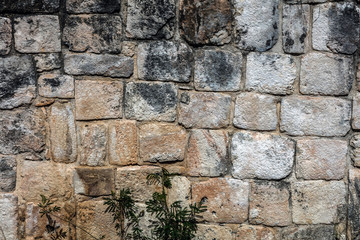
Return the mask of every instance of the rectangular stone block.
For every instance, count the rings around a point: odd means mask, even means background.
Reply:
[[[61,68],[62,62],[58,53],[49,53],[47,54],[40,54],[34,55],[34,59],[36,64],[37,72],[40,72],[52,70]]]
[[[35,1],[31,0],[0,0],[0,12],[13,13],[53,13],[58,11],[59,10],[59,6],[60,0],[39,0]]]
[[[11,21],[9,18],[1,17],[0,18],[0,55],[6,55],[10,52],[12,44],[12,30]]]
[[[247,225],[243,224],[238,228],[236,229],[235,238],[232,239],[237,240],[277,240],[281,238],[278,238],[278,234],[277,229],[266,227],[259,225]]]
[[[283,228],[279,230],[279,239],[286,240],[302,240],[306,239],[327,240],[336,240],[336,234],[334,231],[334,225],[302,225],[304,226],[299,225],[301,226],[296,226]]]
[[[195,240],[206,240],[210,239],[215,240],[228,240],[232,239],[232,230],[230,227],[226,226],[221,226],[213,224],[198,224],[198,228],[196,233]]]
[[[110,195],[112,190],[114,191],[115,172],[113,168],[76,168],[74,172],[74,190],[76,194],[80,194],[95,197],[97,196]]]
[[[348,100],[330,97],[302,97],[295,96],[291,97],[282,98],[281,107],[281,117],[280,130],[292,135],[300,135],[298,136],[306,135],[329,136],[345,136],[350,129],[351,104]]]
[[[12,194],[0,194],[0,224],[1,222],[0,229],[0,238],[6,240],[19,240],[18,233],[18,197]]]
[[[15,157],[11,156],[0,156],[0,192],[11,192],[15,190],[16,184],[17,169],[17,165]]]
[[[44,74],[39,77],[38,82],[38,92],[40,96],[46,97],[67,98],[74,98],[74,79],[73,77],[68,75],[52,74]]]
[[[119,12],[120,8],[120,0],[68,0],[66,3],[66,9],[68,13],[112,13]]]

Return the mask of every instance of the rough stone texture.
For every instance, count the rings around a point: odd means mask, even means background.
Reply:
[[[136,83],[133,82],[126,85],[125,100],[125,114],[126,118],[140,120],[140,121],[147,120],[167,121],[171,122],[176,119],[177,95],[177,88],[174,84],[168,83],[148,83],[144,82]]]
[[[353,162],[354,166],[359,167],[360,165],[360,134],[354,134],[351,139],[350,142],[351,149],[350,154],[351,152],[351,158]]]
[[[351,103],[347,100],[330,97],[299,97],[295,96],[291,97],[283,98],[281,104],[281,117],[280,129],[291,135],[307,135],[330,136],[344,136],[350,129],[351,107]]]
[[[351,88],[354,79],[353,62],[352,57],[337,55],[328,53],[328,54],[313,52],[302,57],[301,63],[300,86],[300,92],[304,94],[321,95],[347,95]]]
[[[120,0],[68,0],[66,3],[66,9],[68,13],[112,13],[119,12],[120,8]]]
[[[172,37],[174,33],[175,26],[176,6],[175,0],[128,0],[127,5],[127,13],[126,30],[127,36],[131,38],[142,39],[168,39]]]
[[[140,147],[140,155],[141,161],[146,162],[163,162],[180,161],[184,159],[185,151],[186,143],[187,145],[188,135],[185,129],[180,126],[172,124],[160,123],[150,123],[139,126],[140,141],[139,139]]]
[[[227,51],[206,50],[204,51],[198,51],[195,58],[194,85],[197,90],[214,91],[236,91],[240,90],[240,84],[242,71],[241,70],[242,61],[242,57],[241,53],[235,53]]]
[[[230,42],[232,33],[232,19],[231,4],[229,0],[180,0],[180,24],[183,36],[188,43],[195,45],[211,44],[218,45],[222,45]]]
[[[227,126],[229,123],[230,108],[231,102],[231,98],[229,95],[218,93],[185,92],[181,94],[181,99],[179,111],[179,122],[187,128],[219,128]]]
[[[276,43],[278,39],[279,14],[278,11],[278,0],[261,1],[243,0],[234,0],[235,14],[235,19],[236,43],[240,49],[250,50],[265,51],[272,48]]]
[[[36,16],[26,16],[18,17],[14,19],[14,27],[15,31],[14,35],[15,41],[15,47],[17,51],[24,53],[36,53],[57,52],[61,52],[61,37],[59,20],[58,16],[50,15],[40,15]]]
[[[181,206],[184,207],[189,207],[191,195],[191,184],[187,177],[183,176],[175,176],[171,178],[172,189],[168,189],[168,197],[167,195],[168,203],[169,205],[175,202],[176,201],[181,201]]]
[[[212,222],[243,223],[248,217],[248,209],[249,203],[248,199],[249,189],[249,183],[238,180],[225,178],[213,178],[207,181],[195,183],[192,186],[192,192],[193,202],[198,202],[202,201],[207,207],[207,211],[202,214],[205,221]]]
[[[38,82],[38,91],[40,96],[47,97],[68,98],[74,98],[74,79],[73,77],[68,75],[52,74],[44,74],[39,77]]]
[[[113,168],[76,168],[74,174],[74,190],[76,194],[81,194],[94,197],[97,196],[107,195],[111,194],[111,191],[114,191],[114,184],[115,172]]]
[[[61,62],[60,57],[58,53],[50,53],[48,54],[42,54],[34,55],[34,59],[36,63],[36,67],[38,72],[40,72],[52,70],[61,68]]]
[[[251,225],[241,225],[237,230],[234,240],[277,240],[277,232],[274,228],[270,228],[261,226]]]
[[[134,61],[132,58],[120,55],[109,55],[105,54],[101,55],[97,54],[85,54],[65,54],[64,61],[64,69],[67,74],[76,75],[100,75],[112,77],[129,77],[133,74],[134,68]]]
[[[307,48],[308,44],[308,38],[310,34],[310,5],[284,5],[283,8],[282,38],[283,49],[287,53],[291,53],[300,54],[305,52],[305,48]]]
[[[0,0],[0,12],[4,12],[25,13],[51,13],[55,12],[59,10],[59,6],[60,0],[39,0],[35,1],[31,0]]]
[[[296,171],[298,179],[299,178],[316,180],[320,179],[329,180],[333,179],[335,180],[339,180],[345,177],[346,162],[347,152],[348,152],[347,141],[340,140],[324,139],[306,139],[302,140],[297,140],[296,163],[297,167]]]
[[[352,118],[352,128],[355,129],[360,129],[360,94],[358,91],[353,98]]]
[[[314,226],[309,225],[305,226],[296,226],[292,227],[284,228],[280,231],[279,238],[279,239],[286,240],[302,240],[306,239],[313,240],[335,240],[334,227],[333,225],[316,225]]]
[[[234,134],[232,140],[231,147],[232,163],[233,161],[232,175],[236,178],[244,179],[245,178],[274,179],[283,179],[291,173],[294,159],[295,149],[295,145],[293,141],[288,138],[277,135],[259,133],[242,131]]]
[[[256,91],[264,93],[278,94],[282,95],[285,94],[291,94],[294,89],[294,82],[296,78],[296,64],[293,57],[276,53],[259,53],[251,52],[247,57],[246,78],[245,89],[251,91]]]
[[[235,105],[234,124],[235,127],[252,130],[276,130],[278,121],[277,116],[277,101],[276,97],[268,95],[263,95],[255,93],[249,92],[245,92],[239,94],[236,99]]]
[[[351,169],[349,172],[349,188],[348,209],[348,231],[352,240],[357,238],[353,238],[358,235],[358,233],[360,230],[360,176],[360,170],[358,169]]]
[[[15,190],[16,184],[16,171],[17,173],[16,166],[16,159],[12,156],[0,156],[0,192],[11,192]]]
[[[0,235],[0,239],[9,240],[15,240],[19,239],[17,231],[18,231],[18,199],[15,195],[9,194],[0,194],[0,220],[1,224],[0,226],[0,230],[2,230],[2,235]]]
[[[32,99],[36,96],[36,77],[35,68],[31,56],[9,56],[11,57],[0,58],[0,100],[0,109],[10,109],[26,104],[31,103]]]
[[[97,166],[102,166],[106,164],[107,135],[107,129],[104,123],[100,123],[78,122],[78,129],[79,157],[80,165]]]
[[[228,240],[232,239],[232,230],[231,228],[226,226],[213,225],[198,224],[198,228],[196,233],[195,240],[210,240],[208,239],[215,240]]]
[[[289,184],[284,182],[262,182],[258,181],[251,184],[250,204],[249,222],[253,224],[263,224],[269,226],[286,226],[292,223],[291,215],[291,211],[289,203],[290,196],[289,189]]]
[[[292,184],[292,192],[293,222],[297,224],[315,224],[326,223],[324,224],[336,223],[339,216],[339,214],[344,214],[343,206],[345,202],[346,191],[344,182],[333,181],[331,182],[319,181],[308,181],[304,182],[296,182]]]
[[[290,4],[302,4],[306,3],[304,4],[309,3],[323,3],[327,1],[328,0],[286,0],[283,2]]]
[[[136,121],[131,121],[125,120],[127,121],[116,121],[109,124],[109,157],[110,164],[119,165],[126,165],[135,164],[138,162],[137,157],[138,153],[137,132]]]
[[[360,40],[360,8],[353,3],[347,2],[343,3],[328,3],[315,6],[313,10],[313,21],[312,40],[314,50],[327,51],[331,51],[337,53],[353,54],[357,50]]]
[[[118,118],[122,117],[122,110],[123,88],[123,83],[118,81],[100,81],[80,80],[75,82],[75,89],[76,95],[75,99],[76,109],[76,119],[79,120],[105,119]]]
[[[9,18],[1,17],[0,18],[0,55],[6,55],[10,52],[12,43],[12,30],[11,21]]]
[[[138,76],[140,79],[151,80],[170,81],[179,82],[189,82],[191,77],[193,53],[191,49],[186,44],[182,43],[173,42],[167,41],[157,41],[155,42],[151,42],[139,44],[138,49],[137,65],[138,67]]]
[[[189,142],[188,151],[186,156],[187,172],[190,176],[207,176],[212,177],[225,175],[229,167],[228,150],[227,145],[228,147],[229,137],[227,132],[223,130],[193,130],[190,137]]]
[[[148,174],[153,173],[160,173],[162,168],[150,166],[130,166],[128,167],[117,168],[115,184],[117,191],[124,188],[129,188],[132,194],[133,200],[140,202],[144,202],[152,198],[152,194],[156,191],[156,192],[160,192],[161,190],[160,186],[156,185],[148,185],[146,178]]]
[[[121,51],[122,21],[120,16],[101,15],[77,15],[75,16],[68,16],[65,20],[65,27],[63,31],[63,36],[64,44],[68,46],[70,51],[80,52],[89,51],[87,52],[100,53],[105,52],[118,53]]]
[[[56,162],[64,162],[66,163],[75,162],[77,157],[77,144],[76,129],[74,111],[74,105],[71,103],[56,103],[51,106],[49,113],[50,140],[50,145],[52,160]]]

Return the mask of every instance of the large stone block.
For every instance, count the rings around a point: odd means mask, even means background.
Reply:
[[[34,59],[36,64],[37,71],[40,72],[52,70],[61,68],[62,62],[60,58],[60,54],[56,53],[49,53],[47,54],[40,54],[34,55]]]
[[[110,195],[112,190],[114,192],[115,176],[115,172],[113,168],[76,168],[74,172],[74,192],[77,194],[81,194],[94,197],[99,196],[106,195]]]
[[[180,24],[182,32],[182,36],[191,44],[198,45],[209,44],[218,45],[222,45],[230,42],[232,34],[232,19],[231,4],[229,0],[197,0],[193,1],[189,0],[180,0]]]
[[[21,13],[53,13],[58,11],[59,9],[60,0],[39,0],[35,1],[31,0],[0,0],[0,12]]]
[[[247,57],[246,78],[245,89],[249,91],[256,91],[264,93],[277,94],[291,94],[294,90],[294,82],[297,76],[296,64],[293,57],[276,53],[261,53],[251,52]]]
[[[231,98],[229,95],[218,93],[190,92],[185,92],[181,94],[181,101],[179,111],[179,123],[183,125],[187,128],[219,128],[227,126],[229,123],[230,112],[231,102]]]
[[[16,184],[16,178],[17,172],[16,167],[17,165],[15,157],[11,156],[0,156],[0,192],[11,192],[15,190]]]
[[[0,55],[6,55],[10,52],[12,44],[12,30],[11,21],[9,18],[1,17],[0,18]]]
[[[132,82],[127,84],[126,83],[125,102],[125,114],[127,118],[132,119],[141,120],[139,121],[148,120],[167,121],[171,122],[176,119],[177,97],[177,88],[174,84],[168,83],[156,83],[138,82],[136,83]]]
[[[277,135],[242,131],[244,132],[236,132],[233,136],[231,146],[231,155],[233,164],[232,175],[236,178],[244,179],[247,178],[272,179],[280,179],[284,178],[290,174],[292,170],[294,160],[295,148],[295,143],[288,138]]]
[[[301,135],[336,136],[345,136],[350,129],[351,107],[351,103],[347,100],[330,97],[303,97],[293,96],[293,97],[282,98],[281,109],[281,120],[280,127],[281,131],[284,131],[291,135]]]
[[[137,65],[138,67],[138,76],[140,79],[151,80],[170,81],[179,82],[189,82],[191,77],[193,53],[191,49],[186,44],[167,41],[159,41],[157,42],[152,42],[139,44],[138,49]]]
[[[304,226],[296,226],[283,228],[279,230],[279,239],[284,240],[302,240],[306,239],[313,240],[334,240],[336,239],[336,235],[334,231],[334,226],[332,225],[306,225]]]
[[[15,195],[11,194],[0,194],[0,230],[1,236],[0,234],[0,239],[9,240],[15,240],[19,239],[18,236],[18,199]]]
[[[120,0],[68,0],[66,3],[66,9],[68,13],[110,13],[119,12],[120,8]]]
[[[266,227],[259,225],[241,225],[236,231],[235,238],[232,239],[237,240],[277,240],[279,239],[277,234],[277,230],[273,228]]]
[[[47,97],[68,98],[74,98],[74,79],[73,77],[68,75],[52,74],[44,74],[39,77],[38,82],[38,91],[40,96]]]
[[[352,57],[349,57],[340,55],[319,53],[317,52],[312,52],[302,57],[301,63],[300,86],[300,92],[304,94],[321,95],[347,95],[351,89],[354,79],[353,62]]]
[[[206,224],[198,224],[198,228],[196,232],[195,240],[210,240],[208,239],[215,240],[228,240],[232,239],[232,230],[230,227],[211,224],[212,225]]]
[[[63,32],[63,36],[64,44],[68,46],[70,51],[81,52],[86,51],[96,53],[101,53],[105,52],[118,53],[121,51],[122,23],[120,16],[100,15],[77,15],[75,16],[68,16],[65,20],[65,26]]]
[[[278,9],[279,1],[277,0],[262,1],[242,0],[234,0],[235,14],[235,32],[236,30],[235,39],[238,47],[245,50],[250,50],[265,51],[272,48],[276,43],[278,39],[279,14]]]
[[[26,16],[18,17],[14,19],[14,24],[15,34],[14,32],[15,46],[16,50],[23,53],[36,53],[57,52],[61,52],[61,37],[59,20],[58,16],[50,15],[39,15],[37,16]]]

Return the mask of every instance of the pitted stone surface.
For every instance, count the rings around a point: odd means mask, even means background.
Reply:
[[[68,98],[74,98],[74,79],[73,77],[68,75],[52,74],[44,74],[39,77],[38,82],[38,91],[40,96],[47,97]]]
[[[6,55],[10,52],[12,43],[12,32],[11,21],[9,18],[1,17],[0,18],[0,55]]]
[[[129,0],[127,3],[127,13],[126,30],[127,36],[131,38],[142,39],[168,39],[172,37],[174,33],[175,26],[176,6],[175,0]]]
[[[30,0],[0,0],[0,12],[4,12],[25,13],[53,13],[58,11],[59,10],[59,6],[60,0],[36,0],[38,1]]]
[[[321,95],[347,95],[351,89],[354,78],[353,61],[352,57],[345,56],[336,54],[312,52],[302,57],[301,63],[300,86],[300,92],[304,94]]]
[[[83,54],[66,54],[64,60],[64,69],[67,74],[76,75],[100,75],[112,77],[129,77],[133,74],[134,68],[134,60],[128,57],[120,55],[110,55],[106,54],[102,55],[96,54],[89,54],[85,53]]]
[[[281,117],[280,129],[291,135],[300,135],[335,136],[345,136],[350,129],[351,107],[351,103],[347,100],[330,97],[302,97],[295,96],[282,99],[281,106]]]
[[[180,21],[183,37],[191,44],[198,45],[207,44],[222,45],[230,42],[232,33],[232,19],[231,4],[229,0],[180,0]]]
[[[192,64],[193,54],[191,49],[186,44],[167,41],[160,42],[143,43],[138,46],[138,55],[137,60],[138,72],[138,76],[140,79],[151,80],[170,81],[179,82],[189,82],[191,74],[192,68]]]
[[[295,143],[288,138],[276,135],[245,131],[241,132],[238,132],[233,135],[231,146],[231,155],[233,164],[232,173],[233,177],[243,179],[249,178],[268,179],[280,179],[284,178],[290,174],[292,170],[294,160],[295,148]]]
[[[225,226],[202,224],[198,224],[198,228],[196,233],[195,240],[208,240],[210,239],[215,240],[223,240],[232,239],[232,229],[229,227]]]
[[[248,225],[242,224],[237,230],[236,228],[236,232],[234,240],[277,240],[279,239],[277,233],[276,229],[262,226],[260,225]]]
[[[97,196],[107,195],[111,194],[111,191],[114,191],[114,182],[115,172],[113,168],[76,168],[74,174],[74,190],[76,194],[81,194],[94,197]]]
[[[115,53],[119,53],[121,50],[122,24],[122,20],[119,16],[101,15],[78,15],[76,16],[68,16],[65,20],[65,27],[63,33],[64,44],[69,45],[69,50],[77,52],[82,52],[86,51],[96,53],[102,53],[106,52]]]
[[[141,121],[146,120],[168,121],[171,122],[176,119],[177,95],[177,88],[174,84],[168,83],[150,83],[142,82],[140,83],[130,83],[126,84],[125,101],[125,114],[127,118],[139,120]]]
[[[241,53],[235,53],[228,51],[224,51],[206,50],[204,51],[198,51],[195,58],[194,85],[197,90],[214,91],[236,91],[240,90],[240,84],[242,71],[241,70],[242,61],[242,57]]]
[[[15,41],[15,47],[17,51],[24,53],[38,53],[57,52],[61,52],[61,40],[60,25],[58,16],[52,15],[40,15],[36,16],[26,16],[18,17],[14,19],[14,27],[15,31],[14,35]]]
[[[0,194],[0,220],[1,224],[0,229],[2,230],[1,239],[8,240],[15,240],[19,239],[17,231],[18,231],[18,197],[12,194]],[[4,235],[7,238],[3,238]]]
[[[168,197],[167,195],[168,204],[172,204],[176,201],[181,201],[181,206],[184,207],[188,207],[190,203],[191,195],[191,183],[189,179],[187,177],[183,176],[172,176],[171,179],[172,188],[168,190]]]
[[[112,13],[119,12],[120,8],[120,0],[67,0],[66,5],[66,9],[68,13]]]
[[[276,53],[259,53],[251,52],[247,57],[246,78],[245,89],[251,91],[256,91],[264,93],[277,94],[283,95],[284,94],[291,94],[294,90],[294,82],[297,76],[296,71],[296,64],[293,57]]]
[[[26,104],[30,103],[36,95],[36,76],[35,67],[32,61],[31,56],[9,56],[11,57],[0,58],[0,109],[10,109]]]
[[[248,50],[265,51],[271,49],[276,43],[278,39],[279,16],[278,9],[279,1],[277,0],[262,1],[242,0],[234,0],[235,14],[235,29],[236,33],[235,40],[240,49]]]
[[[0,156],[0,192],[11,192],[15,190],[16,184],[16,172],[17,172],[16,168],[17,162],[16,164],[16,159],[12,156]]]
[[[314,50],[327,51],[331,51],[336,53],[353,54],[358,48],[360,40],[360,8],[353,3],[349,2],[345,2],[341,3],[327,3],[315,6],[313,10],[313,20],[312,41]]]
[[[34,55],[34,59],[36,63],[36,67],[38,72],[40,72],[52,70],[61,68],[61,61],[60,57],[58,53],[50,53],[48,54],[42,54]]]

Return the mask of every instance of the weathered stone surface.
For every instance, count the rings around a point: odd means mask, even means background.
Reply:
[[[213,91],[236,91],[240,90],[240,84],[242,71],[241,70],[242,61],[242,57],[241,53],[236,53],[225,51],[206,50],[204,51],[198,51],[195,58],[194,86],[198,90]]]
[[[291,94],[294,89],[294,82],[297,76],[296,73],[296,64],[293,57],[276,53],[261,53],[251,52],[247,57],[246,78],[245,89],[251,91],[256,91],[265,93],[278,94]]]
[[[147,120],[167,121],[171,122],[176,119],[177,95],[177,88],[174,84],[168,83],[148,83],[144,82],[136,83],[133,82],[126,84],[125,101],[125,112],[126,118],[140,120],[140,121]]]
[[[17,1],[11,0],[0,0],[0,12],[4,12],[23,13],[51,13],[55,12],[59,10],[59,4],[60,0],[39,0],[35,1],[31,0],[20,0],[22,1],[15,0]]]
[[[357,50],[360,40],[360,8],[353,3],[349,2],[345,2],[341,3],[328,3],[315,6],[313,10],[313,20],[312,41],[314,50],[327,51],[331,51],[337,53],[353,54]]]
[[[0,239],[9,240],[15,240],[19,239],[17,231],[18,231],[18,199],[15,195],[9,194],[0,194],[0,223],[1,221],[0,229],[2,234],[0,235]]]
[[[179,122],[187,128],[219,128],[227,126],[229,123],[230,108],[231,102],[231,98],[229,95],[218,93],[185,92],[181,94],[181,101],[179,111]]]
[[[307,135],[330,136],[344,136],[350,129],[351,107],[351,103],[347,100],[330,97],[294,97],[283,98],[281,104],[281,120],[280,127],[281,131],[284,131],[291,135]]]
[[[213,177],[218,176],[225,175],[227,171],[230,164],[228,157],[228,147],[229,140],[228,133],[223,130],[193,130],[190,137],[186,161],[187,169],[187,173],[191,176],[206,176]]]
[[[36,63],[37,71],[40,72],[52,70],[61,68],[61,62],[60,57],[58,53],[51,53],[47,54],[42,54],[34,55],[34,59]]]
[[[75,99],[76,109],[76,119],[79,120],[105,119],[118,118],[122,117],[122,110],[123,88],[123,83],[118,81],[98,81],[84,80],[80,80],[75,82],[75,89],[76,95]]]
[[[39,77],[38,82],[38,91],[40,96],[47,97],[68,98],[74,98],[74,79],[73,77],[68,75],[52,74],[44,74]]]
[[[173,42],[167,41],[159,41],[157,42],[142,43],[138,47],[138,55],[137,60],[138,72],[138,76],[140,79],[151,80],[170,81],[179,82],[189,82],[191,77],[193,53],[191,49],[186,44],[182,43]]]
[[[78,15],[74,16],[68,16],[65,20],[65,27],[63,33],[64,44],[68,46],[70,51],[80,52],[89,51],[87,52],[100,53],[104,52],[119,53],[121,50],[122,24],[121,16],[99,15]]]
[[[310,5],[284,5],[283,8],[282,39],[283,48],[286,53],[291,53],[300,54],[305,52],[305,49],[308,45],[308,38],[310,34]]]
[[[16,160],[14,157],[10,156],[0,156],[0,192],[11,192],[15,190],[16,184]]]
[[[293,141],[288,138],[277,135],[243,131],[242,132],[238,132],[233,135],[231,146],[231,155],[233,163],[232,173],[233,177],[242,179],[247,178],[272,179],[283,179],[291,173],[294,159],[295,145]]]
[[[115,184],[117,191],[124,188],[129,188],[132,194],[133,200],[140,202],[144,202],[152,198],[152,195],[155,191],[160,192],[162,188],[158,185],[148,185],[146,178],[151,172],[152,174],[161,172],[161,168],[157,167],[149,166],[131,166],[129,167],[117,168]]]
[[[302,57],[301,63],[300,86],[300,92],[304,94],[323,95],[348,95],[355,77],[353,71],[353,62],[352,57],[337,55],[328,53],[328,54],[313,52]]]
[[[131,38],[142,39],[168,39],[172,37],[174,33],[175,26],[176,6],[175,0],[129,0],[127,3],[127,13],[126,30],[127,36]]]
[[[12,30],[11,21],[9,18],[1,17],[0,18],[0,55],[6,55],[10,52],[12,43]]]
[[[258,181],[251,184],[250,204],[249,222],[253,224],[263,224],[269,226],[286,226],[292,224],[291,214],[291,210],[289,204],[290,195],[289,190],[289,184],[284,182],[264,182]]]
[[[265,51],[272,48],[277,41],[278,37],[279,14],[278,11],[278,0],[262,1],[242,0],[234,0],[235,14],[235,20],[236,42],[239,48],[249,50]]]
[[[349,172],[349,188],[348,209],[348,230],[350,239],[356,239],[355,236],[357,236],[360,230],[360,176],[360,170],[358,169],[351,169]]]
[[[104,123],[99,123],[79,122],[78,127],[79,159],[81,165],[96,166],[102,166],[106,164],[107,135],[107,129]]]
[[[114,191],[114,184],[115,172],[113,168],[76,168],[74,174],[74,190],[76,194],[81,194],[89,196],[98,196],[107,195],[111,194],[111,191]]]
[[[50,145],[52,160],[56,162],[64,162],[66,163],[75,162],[77,157],[77,141],[75,120],[74,111],[74,107],[72,103],[56,103],[51,106],[49,113],[50,140]]]
[[[351,151],[351,158],[353,162],[354,166],[359,167],[360,165],[360,134],[354,134],[351,139],[350,141]]]
[[[207,44],[222,45],[230,42],[232,33],[232,20],[231,3],[227,0],[197,0],[193,1],[185,0],[180,0],[180,21],[182,32],[182,36],[191,44],[198,45]]]
[[[249,92],[245,92],[239,94],[236,99],[235,106],[234,122],[234,126],[245,129],[256,130],[276,130],[277,125],[278,121],[277,116],[277,101],[276,97],[268,95],[263,95],[255,93]]]
[[[2,66],[0,69],[0,109],[10,109],[26,104],[31,103],[32,99],[36,96],[36,77],[35,68],[31,56],[9,56],[11,57],[0,58],[0,65]]]
[[[358,91],[353,98],[352,118],[352,128],[355,129],[360,129],[360,94]]]
[[[249,183],[238,180],[225,178],[213,178],[207,181],[195,183],[192,186],[192,195],[194,203],[202,201],[207,207],[207,211],[202,214],[205,221],[214,222],[241,223],[245,221],[248,217],[248,209],[249,203],[248,199],[249,189]]]
[[[41,217],[40,210],[40,209],[36,204],[32,203],[28,203],[26,206],[25,221],[25,233],[27,238],[28,236],[30,240],[31,238],[29,237],[42,237],[44,234],[46,230],[47,220],[45,216]]]
[[[137,132],[136,121],[131,121],[125,120],[127,121],[114,121],[109,124],[109,158],[110,164],[119,165],[126,165],[135,164],[138,162],[137,157],[138,153]]]
[[[40,107],[48,106],[54,103],[55,101],[55,99],[51,98],[45,98],[39,97],[37,98],[36,98],[33,104],[35,105],[33,106]]]
[[[326,0],[285,0],[285,3],[292,4],[302,4],[306,3],[304,4],[309,3],[322,3],[328,1]]]
[[[323,223],[328,224],[337,222],[338,215],[344,213],[342,208],[345,203],[346,190],[343,182],[334,181],[330,182],[322,181],[307,181],[305,182],[296,182],[292,184],[292,198],[293,214],[292,214],[294,223],[299,224],[318,224]]]
[[[298,179],[299,178],[316,180],[319,179],[330,180],[332,179],[339,180],[345,177],[346,163],[347,151],[348,153],[347,141],[340,140],[324,139],[306,139],[297,141],[296,162],[297,166],[296,171]]]
[[[15,154],[27,152],[38,153],[44,150],[45,142],[45,116],[42,111],[37,109],[33,110],[29,110],[19,111],[14,112],[8,111],[2,111],[0,115],[0,153],[5,154]]]
[[[15,47],[17,51],[24,53],[36,53],[57,52],[61,52],[61,39],[59,19],[58,16],[50,15],[40,15],[36,16],[26,16],[18,17],[14,19],[14,27],[15,31],[14,35],[15,41]]]
[[[277,240],[277,232],[274,228],[270,228],[261,226],[251,225],[242,225],[237,229],[236,234],[234,240]]]
[[[120,0],[67,0],[66,5],[66,9],[68,13],[110,13],[119,12],[120,8]]]
[[[226,226],[212,225],[198,224],[198,228],[196,233],[195,240],[207,240],[211,239],[212,240],[228,240],[232,239],[232,230],[231,228]]]
[[[85,53],[83,54],[65,54],[64,63],[64,69],[67,74],[74,75],[100,75],[112,77],[129,77],[133,74],[134,68],[134,60],[128,57],[119,55],[111,55],[105,54],[101,55],[97,54],[89,54]]]
[[[170,205],[176,201],[181,201],[181,206],[184,207],[189,207],[190,200],[191,196],[191,184],[187,177],[183,176],[175,176],[171,178],[172,189],[168,189],[168,197],[167,195],[168,204]]]
[[[188,138],[188,134],[184,128],[180,126],[172,124],[160,123],[150,123],[139,126],[140,140],[140,155],[141,161],[158,162],[180,161],[184,159],[185,151],[186,146]]]
[[[286,240],[302,240],[306,239],[313,240],[335,240],[334,226],[332,225],[309,225],[305,226],[298,226],[283,228],[280,230],[279,239]]]

